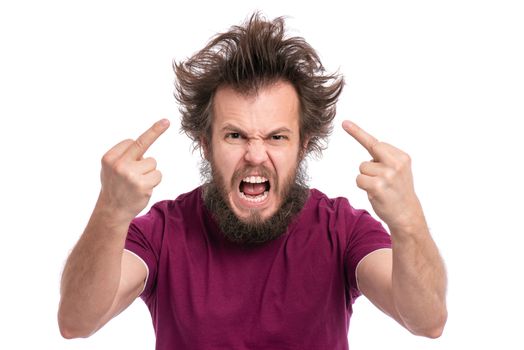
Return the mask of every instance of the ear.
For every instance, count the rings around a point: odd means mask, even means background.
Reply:
[[[205,159],[209,161],[209,157],[210,151],[209,143],[208,139],[204,136],[201,136],[199,141],[201,150],[201,156]]]
[[[299,156],[300,160],[304,159],[307,153],[308,145],[309,145],[310,137],[307,137],[303,142],[300,151]]]

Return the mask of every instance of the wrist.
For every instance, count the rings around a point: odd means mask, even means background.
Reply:
[[[98,222],[103,222],[106,227],[113,228],[118,228],[125,227],[126,231],[128,226],[134,218],[134,215],[132,215],[127,211],[123,209],[109,201],[101,194],[94,208],[92,216],[96,218]]]
[[[409,232],[414,231],[419,231],[420,228],[425,226],[426,222],[421,204],[417,196],[413,194],[409,199],[407,198],[396,205],[396,212],[383,220],[388,226],[391,231],[405,231]]]
[[[389,229],[391,233],[392,237],[399,237],[397,238],[406,237],[416,237],[422,235],[426,235],[429,231],[425,217],[422,209],[419,204],[415,209],[409,212],[405,212],[403,215],[393,222],[387,223]]]
[[[397,248],[401,246],[405,247],[414,246],[419,246],[430,239],[431,235],[430,234],[429,229],[424,218],[422,217],[408,225],[396,226],[388,226],[391,234],[391,239],[393,246]]]

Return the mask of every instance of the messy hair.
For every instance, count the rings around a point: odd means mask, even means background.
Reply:
[[[255,96],[259,89],[281,80],[291,83],[296,90],[300,103],[300,119],[299,124],[301,145],[308,138],[305,154],[313,153],[319,157],[327,146],[327,139],[332,131],[332,122],[336,113],[336,103],[344,84],[343,76],[336,74],[327,74],[315,50],[301,37],[287,37],[285,30],[285,20],[281,16],[269,22],[257,12],[240,26],[232,26],[228,32],[218,34],[201,50],[185,61],[173,64],[176,76],[175,93],[181,115],[181,128],[193,141],[196,148],[201,147],[201,140],[210,141],[211,135],[213,97],[219,86],[227,86],[242,94]]]

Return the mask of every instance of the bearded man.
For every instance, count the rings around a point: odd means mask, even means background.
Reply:
[[[154,159],[143,157],[147,149],[170,126],[167,120],[160,120],[135,140],[123,140],[102,157],[101,191],[90,221],[68,260],[63,274],[58,318],[62,335],[67,338],[90,336],[140,296],[150,309],[156,335],[156,349],[348,349],[347,337],[353,302],[361,294],[414,334],[435,338],[441,334],[447,317],[445,302],[446,276],[441,258],[428,230],[422,209],[414,190],[409,156],[401,150],[377,140],[353,123],[345,121],[342,127],[368,150],[374,160],[362,163],[356,185],[366,191],[376,214],[387,224],[390,234],[366,211],[353,208],[345,198],[329,198],[319,190],[307,188],[303,161],[308,154],[321,154],[332,128],[336,102],[343,88],[343,78],[336,74],[327,74],[313,48],[302,38],[286,36],[283,18],[268,20],[255,13],[248,21],[214,37],[207,46],[186,61],[175,64],[177,97],[182,115],[181,127],[202,151],[204,185],[176,198],[155,203],[146,215],[136,217],[147,205],[153,189],[162,180]]]

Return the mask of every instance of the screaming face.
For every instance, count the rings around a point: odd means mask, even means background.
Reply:
[[[206,157],[209,163],[202,174],[208,178],[204,191],[204,198],[206,205],[212,212],[225,235],[231,240],[238,243],[261,243],[278,237],[284,233],[291,220],[304,204],[308,193],[305,183],[305,177],[301,164],[303,149],[300,145],[299,120],[299,104],[295,89],[289,83],[280,82],[261,88],[255,96],[241,94],[229,87],[223,87],[217,90],[214,100],[212,136],[209,147],[205,147]]]

